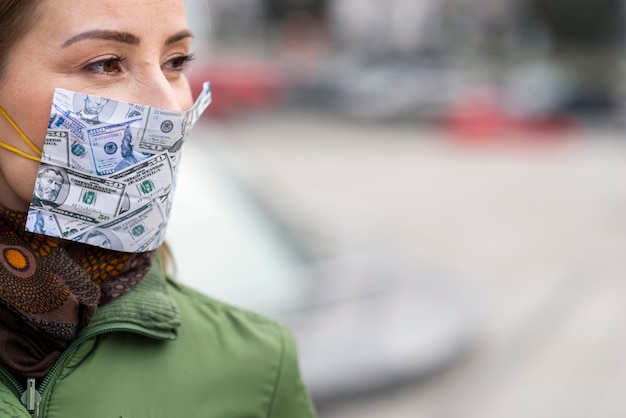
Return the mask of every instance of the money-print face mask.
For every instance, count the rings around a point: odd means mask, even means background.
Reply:
[[[211,101],[209,84],[205,83],[202,93],[189,111],[176,111],[157,108],[59,89],[55,90],[48,127],[29,211],[26,231],[83,243],[109,249],[127,252],[143,252],[156,249],[164,239],[180,155],[181,146],[189,132]]]

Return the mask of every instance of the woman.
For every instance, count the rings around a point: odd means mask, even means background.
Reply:
[[[164,258],[152,250],[156,241],[144,241],[151,225],[97,224],[115,236],[105,247],[87,240],[90,210],[104,218],[110,196],[102,197],[107,185],[114,191],[127,176],[126,170],[112,174],[105,169],[113,165],[120,149],[113,140],[91,150],[92,172],[78,160],[89,153],[85,145],[103,131],[86,123],[83,130],[71,128],[72,111],[56,112],[54,107],[66,96],[85,94],[106,98],[106,103],[136,109],[125,114],[126,122],[150,108],[169,109],[161,114],[186,115],[193,102],[183,69],[191,57],[189,52],[192,35],[188,32],[183,0],[0,0],[0,110],[0,234],[0,417],[214,417],[223,418],[276,417],[293,418],[314,416],[312,404],[299,375],[294,341],[282,327],[259,316],[231,307],[197,293],[164,276]],[[67,141],[65,169],[70,185],[61,191],[60,207],[33,206],[33,193],[38,170],[54,163],[54,151],[62,138]],[[172,184],[162,184],[162,177],[149,177],[135,187],[148,196],[163,192],[150,202],[165,201]],[[122,212],[146,214],[124,193],[127,204],[116,206],[116,216]],[[171,148],[160,154],[166,166],[177,163]],[[43,218],[50,223],[41,233],[28,232],[30,224],[39,225]],[[177,122],[160,123],[164,132],[175,131]],[[64,226],[59,218],[85,215]],[[167,210],[151,208],[152,212],[167,217]],[[82,205],[68,206],[76,195]],[[136,119],[118,129],[121,135]]]

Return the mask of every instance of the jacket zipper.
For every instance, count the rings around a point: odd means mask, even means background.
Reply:
[[[21,401],[28,411],[33,418],[40,418],[39,409],[42,397],[40,393],[36,389],[35,378],[27,378],[27,386],[24,392],[21,397]]]
[[[27,385],[26,389],[22,388],[21,384],[0,364],[0,375],[4,376],[10,385],[14,393],[26,408],[33,418],[41,418],[40,410],[47,395],[46,389],[50,384],[53,379],[55,380],[62,367],[78,346],[88,340],[104,334],[115,332],[127,332],[162,340],[171,340],[175,339],[175,334],[166,335],[159,332],[148,332],[137,328],[123,327],[115,327],[96,330],[75,339],[55,362],[37,389],[34,378],[27,378]]]

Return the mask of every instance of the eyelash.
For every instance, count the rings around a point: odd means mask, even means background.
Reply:
[[[97,74],[103,74],[109,76],[116,76],[121,71],[120,66],[126,59],[122,57],[110,57],[87,64],[84,68],[84,70]],[[111,64],[115,65],[116,69],[113,71],[104,71],[104,65]]]
[[[109,76],[117,76],[122,70],[120,65],[126,61],[126,59],[122,57],[111,57],[90,63],[85,66],[83,70],[98,74],[103,74]],[[188,64],[195,59],[195,54],[186,54],[188,55],[177,56],[167,61],[162,65],[167,65],[169,71],[179,72],[183,71]],[[103,67],[109,64],[113,64],[116,68],[112,71],[105,71]]]
[[[177,65],[171,70],[179,72],[181,71],[186,68],[186,67],[189,63],[195,59],[195,54],[188,54],[186,55],[178,56],[171,59],[166,62],[165,64],[170,64],[176,62]]]

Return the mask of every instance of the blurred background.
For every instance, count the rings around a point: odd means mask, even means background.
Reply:
[[[206,79],[212,82],[213,102],[186,144],[168,238],[177,260],[179,279],[214,296],[273,317],[288,326],[297,338],[303,373],[322,418],[509,417],[625,417],[626,350],[626,305],[621,300],[626,292],[626,207],[625,74],[624,0],[191,0],[187,1],[197,57],[187,72],[195,93]]]

